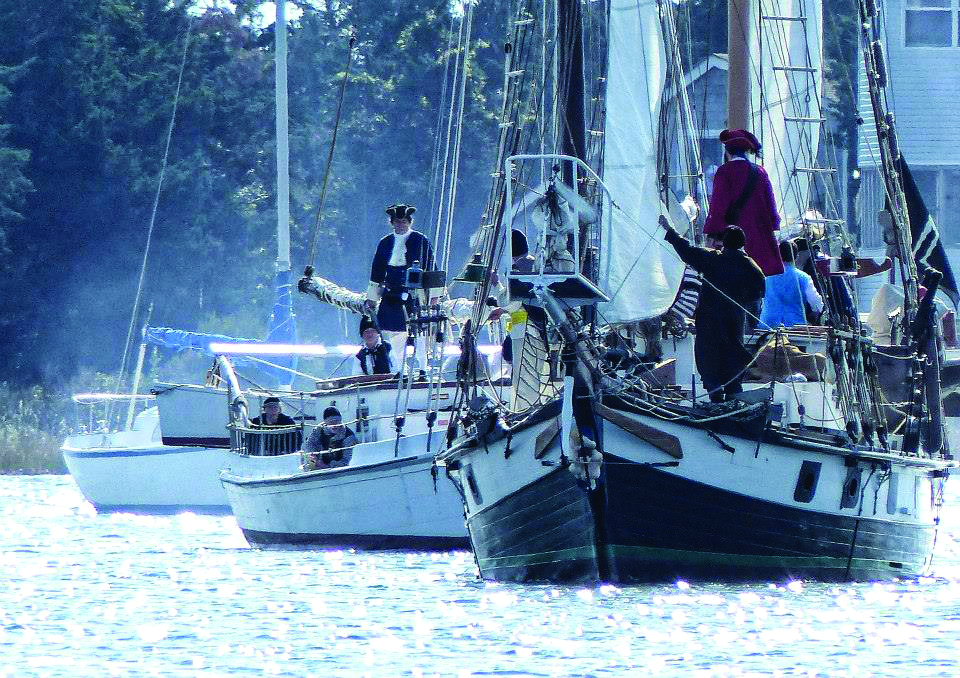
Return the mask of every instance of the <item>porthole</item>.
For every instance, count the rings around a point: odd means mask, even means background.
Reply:
[[[816,462],[805,460],[802,464],[796,483],[794,495],[794,500],[798,502],[809,503],[815,495],[822,464],[820,462]]]

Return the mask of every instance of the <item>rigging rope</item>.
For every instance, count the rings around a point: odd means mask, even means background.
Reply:
[[[460,66],[464,40],[465,20],[461,18],[457,44],[457,58],[454,65],[453,80],[451,84],[451,91],[449,111],[447,115],[447,125],[443,158],[443,169],[441,175],[441,183],[439,191],[434,242],[438,256],[438,262],[443,259],[440,248],[439,240],[441,232],[441,228],[444,218],[444,203],[450,156],[451,139],[453,134],[452,128],[457,98],[455,93],[461,70]]]
[[[456,137],[452,162],[453,166],[450,184],[449,203],[447,209],[447,221],[444,241],[443,256],[443,270],[448,270],[451,247],[453,224],[453,216],[457,193],[462,145],[462,137],[467,81],[470,70],[470,59],[472,24],[475,4],[471,3],[468,7],[464,43],[462,74],[460,85],[460,97],[456,125]]]
[[[117,376],[115,393],[119,393],[123,380],[143,290],[145,275],[156,218],[160,196],[168,160],[170,146],[177,113],[182,82],[193,23],[192,18],[188,23],[184,38],[184,42],[171,114],[166,136],[165,145],[156,191],[154,197],[137,287],[121,363]]]
[[[434,133],[435,144],[433,158],[431,164],[430,199],[430,211],[425,223],[434,223],[434,212],[439,213],[440,207],[439,202],[443,198],[438,192],[437,184],[441,174],[440,168],[441,134],[446,103],[448,95],[449,76],[454,30],[454,13],[450,12],[450,21],[447,31],[447,45],[444,54],[444,69],[440,100],[437,109],[437,120]],[[438,217],[437,219],[433,242],[438,243],[440,222]]]
[[[352,61],[353,47],[355,43],[355,37],[351,35],[348,45],[348,53],[344,73],[339,92],[331,142],[328,152],[324,174],[322,182],[321,193],[317,210],[314,232],[309,251],[308,260],[309,268],[313,268],[323,215],[323,210],[334,152],[336,144],[346,84],[348,80]]]

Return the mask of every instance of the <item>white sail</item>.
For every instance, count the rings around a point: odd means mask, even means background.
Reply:
[[[761,84],[752,88],[752,130],[761,142],[763,149],[762,163],[769,176],[783,221],[781,228],[786,229],[797,223],[808,207],[813,174],[796,168],[816,168],[821,126],[819,121],[823,116],[821,95],[822,83],[822,0],[760,0],[759,39],[754,43],[751,75]]]
[[[666,72],[666,59],[657,4],[654,0],[613,0],[610,7],[603,179],[617,205],[611,205],[606,197],[603,212],[599,285],[612,301],[599,305],[603,320],[613,323],[625,323],[655,316],[665,312],[673,301],[682,276],[683,265],[671,248],[663,248],[662,232],[658,232],[657,219],[662,212],[657,183],[657,139],[659,115]]]

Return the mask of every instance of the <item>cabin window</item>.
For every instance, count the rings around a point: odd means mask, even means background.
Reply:
[[[904,43],[906,47],[952,47],[957,45],[957,0],[906,0],[904,19]]]

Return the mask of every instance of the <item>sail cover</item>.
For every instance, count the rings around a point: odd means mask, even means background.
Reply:
[[[611,301],[598,306],[603,320],[612,323],[627,323],[663,314],[674,300],[682,277],[683,265],[670,247],[666,246],[657,225],[659,215],[663,213],[657,185],[657,138],[659,114],[666,74],[666,58],[656,0],[612,0],[609,21],[603,180],[612,195],[604,197],[599,284]]]
[[[796,168],[817,168],[817,157],[823,111],[821,92],[822,78],[822,15],[821,0],[760,0],[758,39],[754,41],[751,74],[760,80],[759,87],[754,79],[752,90],[753,130],[763,146],[762,163],[770,178],[783,222],[782,229],[788,231],[797,225],[809,206],[812,174]]]

